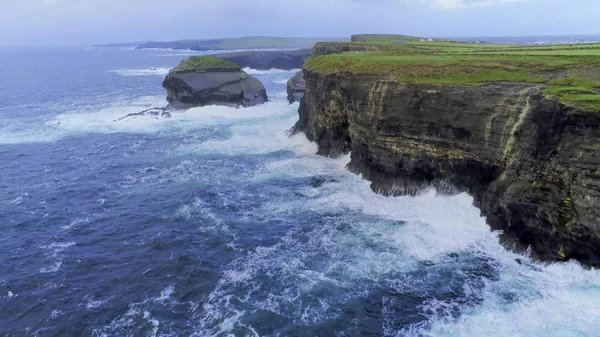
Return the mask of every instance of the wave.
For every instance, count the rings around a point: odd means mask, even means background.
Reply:
[[[596,306],[600,298],[600,271],[588,271],[575,262],[547,265],[538,264],[529,257],[507,250],[499,244],[499,232],[491,232],[469,195],[441,196],[432,188],[415,197],[388,197],[372,193],[368,181],[345,170],[349,157],[328,159],[315,156],[306,139],[300,136],[287,140],[276,138],[284,123],[273,121],[254,126],[232,127],[231,139],[200,144],[195,150],[236,156],[248,153],[265,153],[280,150],[293,150],[299,157],[268,162],[253,178],[258,183],[268,185],[269,181],[325,176],[323,184],[293,190],[297,197],[274,200],[256,211],[287,222],[302,216],[311,216],[318,222],[309,229],[292,227],[276,244],[257,247],[229,265],[199,314],[198,335],[217,335],[234,331],[260,331],[262,327],[249,325],[247,317],[266,312],[307,328],[323,326],[326,321],[344,321],[344,307],[387,289],[390,294],[410,294],[411,298],[422,298],[420,304],[404,313],[420,317],[418,322],[398,328],[402,299],[387,295],[370,299],[382,304],[380,321],[384,335],[410,336],[592,336],[600,314]],[[457,295],[438,296],[440,286]],[[358,333],[347,326],[349,334]],[[240,291],[246,295],[237,298]]]
[[[171,68],[162,67],[160,68],[135,69],[127,69],[111,70],[110,72],[117,74],[121,76],[164,76],[168,74]]]
[[[51,117],[42,124],[34,124],[20,125],[18,120],[12,121],[0,134],[0,144],[43,143],[53,142],[65,137],[97,133],[110,134],[122,132],[129,133],[151,133],[164,132],[166,136],[184,133],[201,127],[220,125],[227,126],[239,123],[246,123],[252,120],[264,121],[275,116],[283,116],[290,118],[297,115],[293,106],[289,106],[284,100],[274,101],[258,106],[240,109],[222,106],[209,106],[194,108],[184,112],[173,112],[171,118],[155,118],[151,116],[143,116],[117,121],[120,117],[156,106],[165,106],[164,96],[145,96],[114,103],[109,106],[92,112],[82,111],[76,111],[69,113],[64,113]],[[295,121],[289,120],[288,128],[292,126]]]
[[[242,69],[247,73],[251,75],[266,75],[285,74],[289,74],[291,77],[302,69],[285,70],[281,69],[273,68],[269,70],[259,70],[247,67]]]
[[[294,125],[297,120],[297,112],[298,104],[289,105],[284,100],[250,108],[235,110],[230,108],[216,107],[202,111],[201,107],[197,112],[202,112],[205,123],[215,122],[228,127],[232,135],[226,140],[211,139],[203,142],[183,145],[174,150],[173,153],[179,155],[204,155],[215,154],[229,156],[266,154],[285,150],[296,151],[305,155],[316,153],[316,145],[307,141],[303,135],[296,137],[289,138],[286,131]]]

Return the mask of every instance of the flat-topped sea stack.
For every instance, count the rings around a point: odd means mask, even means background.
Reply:
[[[237,107],[248,107],[264,103],[268,101],[266,90],[259,80],[243,71],[237,64],[206,56],[194,56],[182,61],[176,68],[171,70],[163,82],[163,87],[167,89],[167,98],[170,108],[181,109],[211,105],[221,105]]]
[[[351,153],[350,170],[370,179],[374,191],[391,195],[414,194],[432,185],[447,193],[464,192],[471,194],[491,228],[503,231],[503,241],[509,248],[530,249],[533,255],[544,261],[563,261],[574,259],[587,266],[600,267],[600,44],[564,46],[512,46],[406,39],[398,43],[396,35],[390,43],[378,41],[370,51],[323,55],[309,58],[303,69],[306,92],[300,104],[299,121],[294,128],[318,144],[320,154],[333,157]],[[356,47],[365,48],[365,42],[357,42]]]

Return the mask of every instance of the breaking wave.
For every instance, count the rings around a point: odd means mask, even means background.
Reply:
[[[127,69],[111,70],[110,72],[123,76],[166,76],[169,72],[170,68],[161,67],[163,68],[158,68],[136,69]]]

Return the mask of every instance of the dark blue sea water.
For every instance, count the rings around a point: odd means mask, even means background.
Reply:
[[[249,109],[205,107],[174,115],[169,119],[143,117],[114,122],[123,115],[166,104],[161,82],[168,69],[189,55],[185,52],[118,50],[0,50],[0,266],[0,336],[503,336],[600,337],[600,271],[587,271],[575,263],[544,266],[502,248],[467,194],[439,197],[433,190],[416,197],[387,198],[371,192],[367,182],[343,169],[349,158],[329,159],[315,156],[316,148],[301,135],[289,139],[284,132],[297,121],[297,105],[287,106],[284,83],[294,72],[248,70],[264,82],[273,102]]]

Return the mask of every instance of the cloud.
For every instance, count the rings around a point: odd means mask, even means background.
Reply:
[[[524,1],[527,0],[421,0],[421,1],[443,9],[453,9],[466,7],[479,6],[487,6],[505,3]]]
[[[596,0],[307,0],[297,1],[263,0],[243,1],[237,0],[5,0],[0,0],[0,45],[87,45],[101,43],[153,40],[172,40],[188,38],[217,38],[251,35],[343,37],[361,33],[394,33],[419,36],[453,37],[461,36],[537,35],[592,34],[600,33],[600,25],[595,14],[600,12],[600,1]]]

